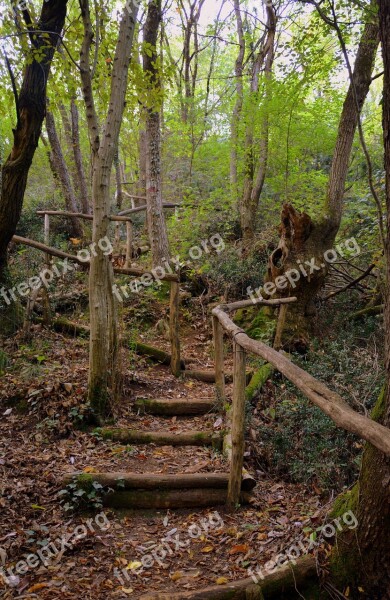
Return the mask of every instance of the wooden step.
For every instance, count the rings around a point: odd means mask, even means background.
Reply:
[[[157,399],[141,398],[135,401],[135,407],[143,413],[145,413],[162,416],[170,416],[197,415],[204,414],[215,411],[216,405],[214,400],[201,400]]]
[[[216,379],[214,370],[193,370],[188,369],[180,371],[181,376],[185,378],[195,379],[201,381],[208,383],[215,383]],[[233,382],[233,373],[225,373],[225,383],[229,384]],[[246,372],[246,381],[248,385],[253,375],[253,370]]]
[[[97,482],[105,488],[110,488],[114,491],[102,496],[103,504],[108,507],[117,508],[189,508],[225,504],[226,501],[229,475],[224,473],[174,474],[145,474],[118,472],[116,473],[70,473],[65,476],[63,482],[64,486],[74,483],[79,487],[88,491],[92,488],[93,483]],[[248,503],[250,499],[250,493],[256,483],[251,477],[242,481],[241,503]]]
[[[143,431],[124,428],[105,427],[96,429],[94,433],[100,435],[103,439],[107,439],[126,444],[145,444],[152,443],[157,445],[180,446],[211,446],[215,449],[220,450],[222,449],[225,432],[201,431],[189,431],[177,433],[169,431]]]

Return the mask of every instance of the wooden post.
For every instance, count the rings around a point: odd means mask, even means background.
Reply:
[[[224,358],[223,335],[223,329],[217,317],[216,316],[212,316],[214,347],[215,373],[216,392],[217,400],[220,406],[224,404],[226,399],[225,392]]]
[[[40,288],[42,291],[43,317],[44,323],[48,326],[51,322],[51,317],[50,302],[48,290],[44,285]],[[47,246],[51,245],[50,244],[50,218],[49,214],[44,214],[44,241]],[[44,262],[46,269],[51,270],[51,263],[52,263],[50,254],[46,253],[45,255]]]
[[[170,316],[169,314],[170,323],[171,361],[171,371],[176,376],[180,376],[180,348],[179,325],[179,307],[180,303],[179,292],[179,282],[171,282],[170,287]]]
[[[234,342],[233,350],[234,354],[233,379],[232,421],[232,428],[231,432],[232,440],[232,455],[227,499],[227,503],[231,508],[235,508],[239,502],[242,478],[242,472],[244,456],[244,443],[245,399],[246,375],[246,351]]]
[[[50,217],[47,213],[44,216],[44,242],[48,247],[50,244]],[[49,254],[45,254],[45,261],[46,267],[50,268],[51,260],[50,256]]]
[[[288,311],[288,304],[281,304],[279,310],[279,314],[278,318],[276,331],[273,345],[274,349],[279,351],[282,346],[282,336],[285,324],[287,309]]]
[[[126,253],[125,268],[129,268],[131,263],[132,255],[133,237],[133,233],[132,222],[128,221],[127,223],[126,221]]]

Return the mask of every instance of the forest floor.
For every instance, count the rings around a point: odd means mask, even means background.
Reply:
[[[330,499],[319,495],[314,488],[275,480],[262,468],[251,449],[255,442],[247,439],[246,467],[258,481],[251,504],[228,513],[222,505],[206,509],[117,511],[102,509],[87,513],[67,513],[61,503],[62,477],[69,472],[130,471],[140,473],[187,473],[226,472],[228,466],[221,454],[211,448],[144,445],[128,446],[103,440],[90,432],[80,430],[75,426],[85,397],[87,379],[88,341],[65,336],[34,325],[31,340],[16,336],[3,345],[11,361],[0,381],[1,414],[0,429],[0,563],[5,572],[31,553],[35,554],[47,544],[67,535],[91,518],[88,535],[81,536],[56,554],[47,566],[40,560],[22,575],[8,570],[8,583],[0,576],[1,598],[65,598],[105,599],[138,598],[153,591],[180,592],[249,577],[248,569],[262,567],[271,559],[310,535],[325,521]],[[121,355],[123,378],[122,400],[114,406],[114,422],[119,426],[151,430],[168,429],[176,433],[189,428],[222,430],[224,422],[216,413],[191,418],[140,416],[133,404],[138,397],[196,399],[214,399],[214,386],[194,380],[177,379],[171,375],[168,367],[154,364],[122,348]],[[202,318],[182,330],[183,354],[191,368],[212,369],[211,335],[208,320]],[[162,547],[164,538],[182,542],[165,544],[165,557],[153,560],[150,566],[140,568],[142,557]],[[147,337],[158,347],[167,347],[167,342],[152,328]],[[93,519],[104,510],[98,525]],[[231,398],[231,385],[226,392]]]

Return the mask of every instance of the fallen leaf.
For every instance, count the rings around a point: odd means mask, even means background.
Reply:
[[[214,549],[214,547],[212,546],[206,546],[200,550],[202,551],[200,552],[204,553],[208,553],[213,551]]]
[[[231,548],[229,552],[230,555],[232,555],[240,553],[246,554],[248,552],[249,548],[250,547],[246,544],[239,544],[241,545],[236,545]]]
[[[129,594],[128,595],[133,593],[133,589],[131,588],[127,588],[121,587],[121,592],[122,590],[125,594]]]
[[[176,581],[182,578],[183,577],[183,573],[181,571],[177,571],[171,575],[170,576],[170,577],[172,581]]]
[[[27,591],[28,593],[32,593],[41,589],[48,587],[49,585],[48,583],[42,582],[44,583],[39,583],[35,584],[28,589]]]
[[[220,577],[216,579],[216,584],[219,585],[223,585],[228,583],[228,579],[225,577]]]
[[[126,570],[135,570],[142,566],[142,562],[138,561],[133,561],[129,562],[126,568]]]

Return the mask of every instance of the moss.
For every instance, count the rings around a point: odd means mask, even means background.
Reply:
[[[358,506],[359,494],[359,483],[357,482],[352,489],[338,496],[335,501],[330,514],[330,518],[332,520],[345,514],[346,512],[351,511],[355,512]]]
[[[380,422],[385,413],[386,403],[386,389],[385,385],[382,389],[377,401],[371,413],[371,419],[375,421]]]
[[[256,306],[248,308],[240,309],[234,314],[234,322],[245,330],[248,336],[254,339],[260,339],[266,337],[271,339],[276,326],[276,319],[274,315],[274,309],[269,309],[269,307],[260,308]]]
[[[246,396],[246,400],[250,402],[253,398],[256,393],[260,390],[266,381],[270,378],[273,373],[275,369],[269,363],[265,363],[260,369],[255,372],[246,388],[245,392]]]
[[[86,492],[90,492],[93,488],[93,484],[95,480],[93,474],[89,473],[81,473],[74,478],[74,483],[76,483],[79,489],[83,489]]]
[[[110,396],[107,390],[107,383],[105,378],[101,378],[89,391],[90,406],[93,414],[98,420],[100,416],[101,417],[105,417],[109,412],[110,400]]]

